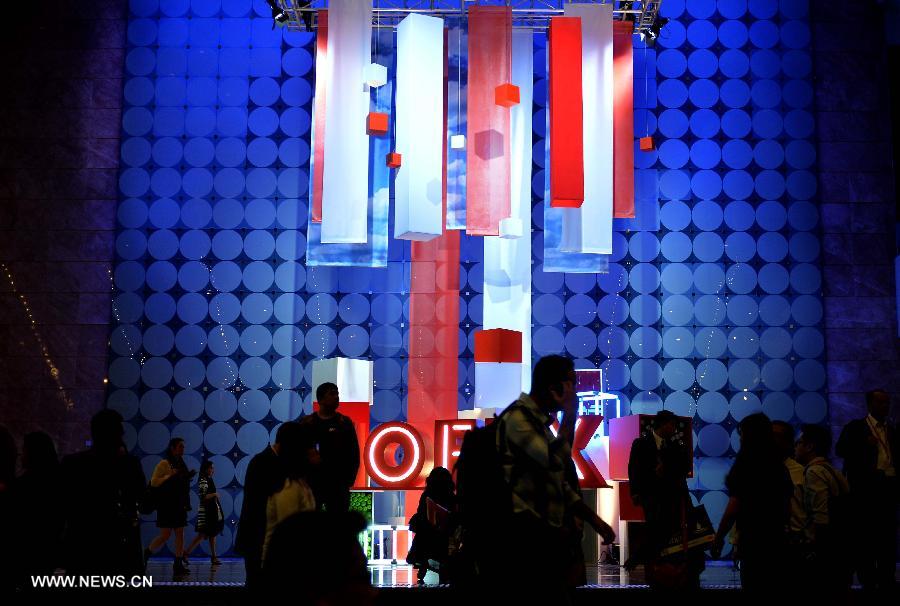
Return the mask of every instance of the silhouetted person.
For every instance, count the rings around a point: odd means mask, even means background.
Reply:
[[[34,432],[26,435],[23,442],[22,473],[14,483],[13,498],[15,506],[13,517],[15,524],[16,563],[20,572],[19,586],[30,589],[29,575],[49,575],[62,564],[61,555],[62,535],[65,522],[63,510],[67,499],[60,494],[61,482],[57,452],[51,436],[43,432]]]
[[[288,595],[294,604],[322,606],[367,606],[374,602],[375,592],[371,586],[365,557],[357,535],[365,529],[365,520],[357,513],[334,513],[313,511],[294,514],[280,523],[272,535],[264,567],[265,589],[274,600],[282,600]]]
[[[804,466],[795,459],[795,430],[790,424],[784,421],[777,420],[772,422],[772,428],[776,446],[791,479],[793,490],[790,502],[790,514],[788,530],[789,555],[794,562],[799,565],[797,558],[801,557],[806,541],[805,533],[806,527],[806,515],[804,505]]]
[[[785,582],[786,530],[790,514],[790,502],[793,486],[775,442],[770,419],[761,412],[746,417],[739,423],[740,450],[726,479],[729,500],[718,529],[712,555],[718,559],[725,538],[733,525],[737,532],[737,557],[741,563],[741,584],[744,591],[753,596],[782,589]]]
[[[420,498],[417,510],[410,520],[410,529],[415,533],[406,561],[418,569],[417,578],[420,583],[424,582],[428,570],[433,567],[428,563],[431,559],[439,565],[433,569],[440,574],[442,565],[446,564],[451,533],[451,526],[456,508],[456,498],[454,482],[451,472],[443,467],[435,467],[427,478],[425,488]]]
[[[186,558],[184,554],[184,529],[187,524],[187,512],[191,510],[190,499],[190,482],[197,470],[188,470],[183,458],[185,447],[184,439],[175,437],[171,439],[166,452],[166,457],[159,462],[154,470],[151,480],[151,488],[156,490],[157,514],[156,526],[160,529],[160,534],[150,543],[144,554],[146,559],[162,547],[174,533],[175,543],[173,570],[177,576],[188,572]]]
[[[684,444],[675,441],[677,417],[672,411],[662,410],[654,416],[651,425],[651,432],[634,440],[631,448],[629,462],[629,486],[633,502],[644,510],[646,521],[646,539],[636,555],[635,562],[644,562],[648,583],[654,588],[660,588],[662,581],[655,573],[660,562],[660,551],[667,546],[674,534],[682,532],[693,509],[686,482],[692,462],[692,457]],[[699,576],[703,569],[703,556],[695,551],[678,557],[687,559],[685,569],[686,578],[678,582],[689,588],[699,588]]]
[[[844,460],[844,471],[849,482],[857,525],[856,532],[859,543],[854,550],[857,560],[856,567],[860,582],[866,590],[892,591],[895,587],[898,490],[897,463],[900,458],[900,437],[889,419],[891,404],[890,395],[881,389],[866,393],[868,416],[849,422],[843,430],[836,446],[836,454]]]
[[[262,564],[262,552],[266,529],[268,498],[272,491],[272,487],[285,478],[279,453],[283,436],[291,430],[291,425],[285,422],[279,428],[276,434],[275,442],[253,457],[248,465],[245,476],[243,502],[235,542],[235,551],[244,558],[246,574],[246,584],[248,589],[259,589]]]
[[[326,511],[339,512],[349,511],[350,490],[355,480],[359,466],[359,445],[357,436],[352,419],[338,412],[340,401],[338,387],[332,383],[323,383],[316,389],[316,399],[318,403],[318,410],[300,419],[299,423],[312,431],[322,461],[312,481],[312,486],[318,506]]]
[[[97,413],[91,420],[91,449],[63,458],[61,465],[62,487],[59,494],[64,495],[65,502],[61,509],[67,518],[64,536],[64,563],[67,574],[86,575],[128,575],[141,574],[144,566],[141,547],[138,511],[138,504],[145,490],[145,478],[138,458],[127,453],[123,441],[122,416],[114,410],[106,409]]]
[[[193,550],[204,540],[208,540],[210,548],[212,566],[221,564],[216,552],[216,537],[221,534],[224,527],[224,516],[213,476],[215,471],[213,461],[207,460],[201,464],[198,482],[198,497],[199,501],[198,512],[195,522],[196,535],[189,546],[185,550],[185,560],[189,557]]]
[[[262,554],[264,561],[271,537],[280,522],[296,513],[316,510],[316,502],[307,480],[314,465],[319,461],[311,431],[295,422],[284,423],[279,433],[280,441],[279,458],[281,462],[280,469],[283,474],[268,486],[268,496],[266,506],[266,523]]]
[[[608,544],[615,534],[583,501],[566,477],[567,462],[570,458],[578,403],[574,387],[575,375],[573,361],[560,356],[547,356],[538,361],[534,369],[530,394],[523,393],[498,419],[498,451],[501,456],[504,479],[512,494],[512,515],[506,520],[499,520],[497,526],[498,571],[495,579],[488,579],[502,586],[501,592],[513,601],[551,600],[565,604],[571,599],[567,573],[568,559],[560,556],[568,548],[571,529],[565,522],[569,513],[591,524]],[[549,427],[559,410],[563,412],[558,436],[554,436]]]
[[[0,536],[9,537],[13,535],[14,524],[12,512],[13,508],[12,493],[12,486],[14,481],[18,456],[18,450],[15,440],[10,432],[4,426],[0,426]],[[5,541],[0,547],[0,595],[12,591],[14,585],[15,571],[13,566],[15,551],[11,541]]]
[[[808,549],[807,572],[807,588],[819,594],[821,598],[831,603],[839,603],[847,599],[852,579],[852,566],[848,564],[846,554],[851,545],[849,536],[852,531],[848,500],[849,488],[846,478],[832,466],[828,459],[831,448],[831,433],[829,428],[818,425],[804,425],[795,449],[797,461],[804,465],[804,501]]]

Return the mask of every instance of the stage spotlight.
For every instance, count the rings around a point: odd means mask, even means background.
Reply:
[[[266,0],[267,5],[269,6],[272,12],[272,17],[274,22],[272,27],[276,24],[281,25],[285,25],[288,20],[288,16],[286,12],[278,5],[277,0]]]

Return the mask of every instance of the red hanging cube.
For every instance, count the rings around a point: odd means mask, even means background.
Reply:
[[[386,165],[391,168],[395,169],[400,167],[402,163],[402,155],[395,152],[391,152],[386,155]]]
[[[370,112],[367,117],[366,124],[366,131],[368,135],[382,136],[388,134],[389,122],[389,117],[387,113],[374,112]]]
[[[646,152],[653,151],[655,148],[655,144],[654,140],[652,136],[640,137],[640,150]]]
[[[520,91],[519,87],[510,83],[505,83],[495,87],[495,104],[501,106],[508,108],[520,104]]]
[[[488,329],[475,332],[475,362],[501,362],[522,363],[522,332],[506,329]]]

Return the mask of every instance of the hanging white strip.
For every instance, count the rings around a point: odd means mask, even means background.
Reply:
[[[396,151],[401,154],[402,162],[395,179],[395,214],[394,237],[398,239],[426,241],[443,234],[443,147],[445,139],[443,110],[444,78],[444,50],[443,19],[417,14],[410,14],[397,26]]]
[[[580,17],[582,21],[582,68],[584,144],[584,164],[591,169],[585,171],[585,203],[578,209],[565,209],[563,213],[563,228],[561,250],[571,252],[612,254],[613,184],[613,61],[612,4],[583,4],[567,3],[565,7],[565,16]]]
[[[372,0],[343,0],[329,4],[329,19],[326,85],[328,91],[325,130],[324,169],[322,195],[322,220],[321,243],[367,243],[367,229],[369,137],[366,133],[366,120],[370,104],[370,95],[365,83],[365,70],[371,62],[371,34]]]
[[[530,389],[531,373],[531,245],[531,194],[533,67],[533,30],[514,30],[512,40],[512,83],[520,88],[520,103],[511,109],[511,201],[513,218],[521,223],[523,236],[516,238],[484,237],[484,279],[483,320],[484,328],[504,328],[522,332],[521,389],[526,392]]]

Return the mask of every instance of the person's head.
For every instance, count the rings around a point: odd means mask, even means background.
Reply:
[[[168,458],[175,459],[183,457],[185,450],[185,444],[184,439],[177,437],[171,439],[168,445],[166,453]]]
[[[358,513],[302,512],[286,518],[275,527],[267,551],[264,566],[265,586],[272,596],[280,598],[288,592],[301,604],[314,604],[318,606],[340,606],[347,604],[366,606],[374,603],[374,592],[371,587],[365,556],[357,536],[365,529],[365,521]],[[316,549],[298,548],[298,545],[314,545]]]
[[[279,459],[286,478],[293,479],[300,479],[308,476],[314,459],[318,454],[315,449],[315,435],[311,429],[297,422],[286,422],[280,426],[277,436],[279,447],[278,451]],[[273,486],[273,492],[281,488],[282,479],[278,486]]]
[[[764,413],[754,413],[746,417],[739,423],[738,430],[741,442],[740,453],[746,456],[777,456],[778,454],[775,444],[771,421]]]
[[[48,434],[39,431],[26,434],[23,443],[23,455],[22,466],[27,471],[42,471],[53,469],[58,463],[58,458],[56,449],[52,439]]]
[[[774,440],[779,452],[784,460],[794,455],[795,445],[795,431],[791,424],[781,420],[776,420],[772,422],[772,428]]]
[[[555,411],[559,409],[557,401],[564,391],[565,383],[570,382],[573,389],[576,380],[574,364],[571,359],[557,355],[550,355],[542,358],[535,365],[532,376],[531,397],[543,408],[548,411]]]
[[[827,457],[831,451],[832,438],[830,430],[826,426],[811,424],[802,425],[800,438],[798,439],[795,450],[795,456],[798,462],[806,464],[818,457]]]
[[[885,390],[878,389],[867,392],[865,396],[868,411],[874,418],[880,422],[885,421],[890,413],[891,397]]]
[[[15,440],[9,430],[5,426],[0,426],[0,490],[4,489],[9,486],[15,477],[16,464],[18,456],[18,452]]]
[[[339,392],[337,384],[326,382],[319,385],[316,390],[316,401],[318,402],[319,410],[324,416],[331,416],[335,414],[340,403]]]
[[[199,471],[200,477],[211,477],[214,473],[214,463],[210,460],[206,460],[202,462]]]
[[[676,433],[677,417],[673,412],[666,410],[660,410],[654,417],[652,421],[652,427],[655,433],[662,438],[670,438]]]
[[[123,418],[120,413],[112,409],[104,409],[95,414],[92,418],[90,431],[91,431],[92,448],[96,450],[107,451],[117,451],[123,447],[123,437],[124,433],[123,422]]]
[[[452,494],[455,488],[452,473],[447,469],[443,467],[434,467],[426,480],[426,490],[433,494],[446,495]]]

